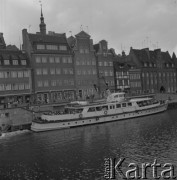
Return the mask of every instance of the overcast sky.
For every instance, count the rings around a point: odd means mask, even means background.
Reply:
[[[123,49],[128,53],[131,46],[138,49],[148,47],[151,49],[160,48],[164,51],[168,50],[171,54],[174,50],[177,54],[177,4],[176,0],[42,0],[43,10],[47,31],[54,31],[58,33],[66,33],[67,37],[71,35],[70,31],[72,31],[72,35],[79,33],[82,25],[84,31],[90,34],[95,44],[96,43],[103,39],[107,40],[109,48],[114,48],[118,54]],[[16,44],[19,48],[20,41],[22,41],[22,29],[25,28],[31,33],[39,32],[40,14],[40,4],[39,0],[0,0],[0,32],[4,33],[6,44]]]

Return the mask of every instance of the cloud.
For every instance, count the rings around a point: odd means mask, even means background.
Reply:
[[[89,32],[95,43],[103,39],[107,40],[110,47],[120,50],[122,44],[128,52],[131,45],[136,48],[143,48],[142,42],[145,41],[144,45],[150,45],[158,43],[162,49],[172,51],[175,47],[177,43],[175,38],[177,30],[177,25],[176,21],[177,13],[177,4],[172,0],[110,0],[112,1],[104,0],[43,0],[43,12],[48,31],[64,32],[68,35],[71,30],[73,35],[77,34],[80,30],[81,24],[86,32]],[[28,28],[31,24],[30,32],[34,32],[39,31],[40,15],[40,6],[38,0],[0,0],[6,4],[5,18],[6,20],[4,24],[6,42],[8,43],[13,42],[19,45],[19,37],[23,28]],[[147,43],[147,36],[149,41]]]

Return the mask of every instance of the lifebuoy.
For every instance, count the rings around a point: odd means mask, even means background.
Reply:
[[[84,116],[81,114],[79,114],[79,118],[82,118]]]
[[[107,111],[104,111],[104,114],[107,115]]]

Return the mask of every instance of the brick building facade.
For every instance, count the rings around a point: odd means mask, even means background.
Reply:
[[[0,75],[0,100],[1,106],[10,107],[14,105],[21,104],[25,104],[30,102],[30,97],[32,90],[32,86],[31,71],[30,62],[28,57],[27,54],[21,51],[16,48],[16,50],[11,50],[10,48],[6,48],[5,42],[3,36],[2,32],[0,35],[0,68],[1,66]]]
[[[92,96],[96,97],[98,94],[97,89],[93,86],[98,84],[97,75],[97,71],[96,60],[93,46],[93,42],[91,38],[90,40],[90,35],[83,31],[81,31],[81,32],[75,35],[75,37],[72,36],[68,38],[68,41],[73,50],[74,54],[74,58],[75,76],[76,88],[77,94],[77,98],[80,99],[85,99]]]
[[[103,97],[106,95],[106,89],[109,88],[112,92],[115,91],[114,76],[114,72],[113,63],[116,59],[116,55],[114,49],[108,49],[107,41],[103,40],[96,44],[94,46],[97,63],[97,67],[98,83],[99,92],[102,98]]]
[[[74,71],[74,67],[72,50],[68,44],[67,39],[65,34],[60,34],[53,32],[46,33],[46,27],[43,16],[42,12],[41,10],[41,15],[40,32],[35,34],[28,33],[26,29],[22,29],[23,39],[23,48],[29,55],[31,60],[31,64],[33,69],[33,95],[34,101],[37,101],[39,103],[52,103],[71,100],[75,99],[75,92]]]
[[[171,57],[168,51],[166,52],[162,52],[161,49],[150,50],[147,48],[139,50],[131,48],[129,55],[131,59],[137,66],[137,67],[141,69],[142,85],[142,93],[146,93],[166,92],[171,93],[176,92],[177,87],[176,80],[176,69],[174,60]]]

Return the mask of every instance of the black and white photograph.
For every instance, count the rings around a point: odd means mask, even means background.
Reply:
[[[0,0],[0,180],[105,180],[146,179],[150,180],[157,179],[177,179],[177,0],[32,0]]]

